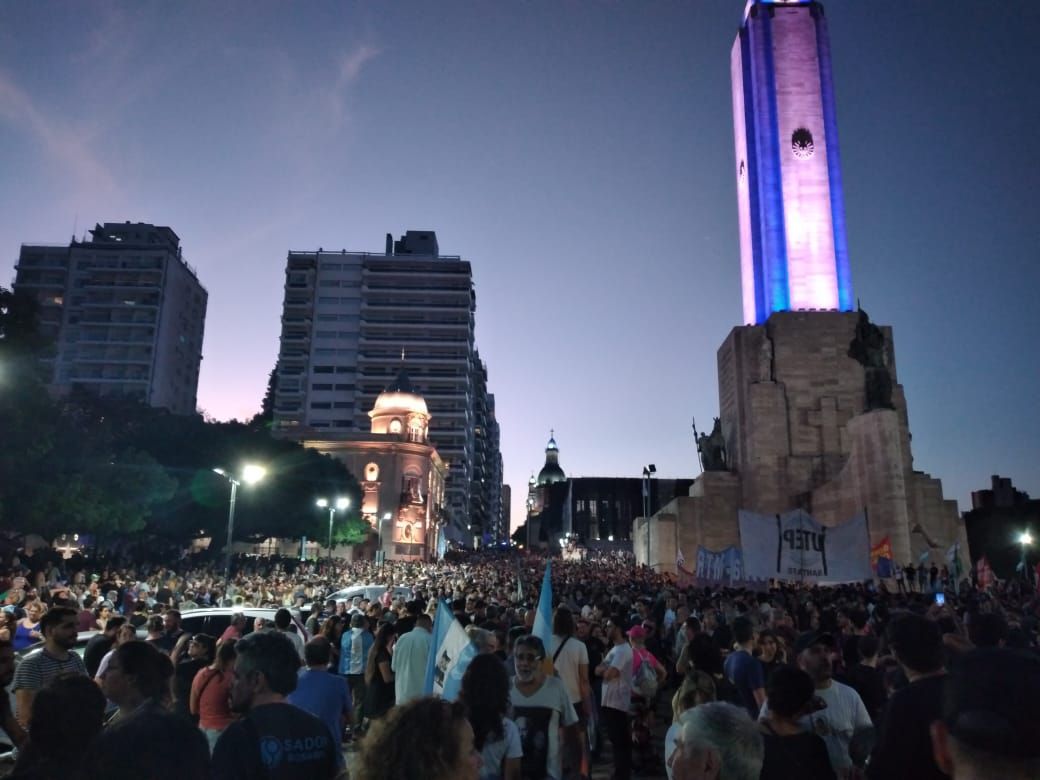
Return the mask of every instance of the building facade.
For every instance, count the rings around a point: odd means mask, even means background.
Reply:
[[[67,246],[22,245],[13,289],[33,295],[40,304],[40,333],[53,341],[53,354],[47,359],[52,391],[59,396],[79,388],[103,397],[131,398],[181,414],[195,414],[208,294],[193,269],[184,261],[178,236],[168,227],[126,222],[97,224],[90,232],[91,241],[73,241]]]
[[[431,416],[424,398],[416,392],[402,366],[397,376],[376,399],[367,415],[370,419],[370,431],[362,432],[337,433],[334,437],[303,439],[303,445],[339,459],[358,478],[362,491],[361,516],[373,530],[375,551],[380,551],[390,560],[428,561],[437,556],[439,535],[445,532],[445,487],[446,467],[429,438]]]
[[[482,435],[489,426],[477,424],[486,402],[486,372],[475,346],[475,296],[470,263],[459,257],[440,254],[434,231],[409,231],[395,242],[388,234],[384,254],[338,251],[288,252],[281,340],[276,377],[274,435],[298,439],[328,438],[368,430],[367,412],[406,359],[412,384],[424,398],[431,414],[430,438],[447,467],[446,510],[454,525],[450,533],[460,537],[477,533],[488,523],[487,499],[479,486],[488,480],[478,454],[478,427]]]

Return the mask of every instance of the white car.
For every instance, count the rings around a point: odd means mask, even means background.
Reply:
[[[337,602],[349,601],[356,597],[360,597],[372,601],[379,600],[386,591],[388,586],[381,584],[356,584],[330,594],[325,597],[324,601],[333,600]],[[393,586],[392,595],[394,599],[402,598],[407,601],[413,599],[413,593],[411,587],[399,586]]]
[[[181,612],[181,626],[184,631],[190,634],[204,633],[218,639],[230,625],[233,616],[238,613],[245,614],[247,621],[243,631],[243,637],[253,631],[255,619],[262,618],[273,627],[276,609],[257,607],[233,607],[205,607]],[[311,638],[305,627],[298,610],[289,607],[292,618],[290,630],[300,635],[305,643]]]

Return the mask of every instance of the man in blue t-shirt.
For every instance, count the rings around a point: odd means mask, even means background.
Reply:
[[[745,616],[735,618],[732,628],[735,642],[738,648],[727,656],[724,667],[726,677],[736,687],[743,705],[753,720],[757,720],[760,709],[766,698],[764,674],[761,662],[753,656],[752,649],[754,645],[754,630],[750,619]]]
[[[304,647],[305,668],[299,671],[296,689],[287,696],[287,701],[321,719],[329,728],[335,745],[341,749],[344,728],[350,721],[352,706],[351,693],[344,677],[330,673],[327,669],[331,656],[330,643],[326,637],[318,636],[306,643]]]

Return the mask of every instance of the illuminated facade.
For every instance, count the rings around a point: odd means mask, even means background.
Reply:
[[[852,311],[854,303],[846,243],[840,162],[828,32],[822,4],[805,0],[752,0],[747,6],[744,19],[731,53],[739,227],[741,244],[742,292],[745,324],[762,324],[775,311],[814,310]]]

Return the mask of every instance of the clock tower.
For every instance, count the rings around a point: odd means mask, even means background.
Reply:
[[[808,0],[749,0],[731,56],[744,324],[762,324],[775,311],[823,310],[852,311],[854,303],[846,244],[840,164],[828,34],[822,4]]]

